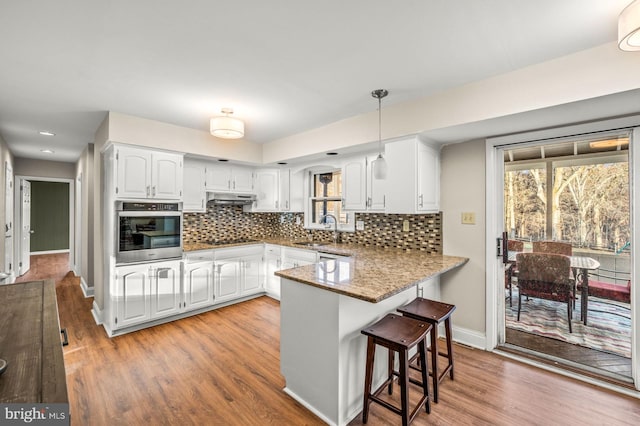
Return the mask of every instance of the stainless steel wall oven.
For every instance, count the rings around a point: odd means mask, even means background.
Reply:
[[[126,202],[118,201],[116,205],[116,264],[161,260],[162,259],[180,258],[182,254],[182,218],[181,203],[164,203]]]

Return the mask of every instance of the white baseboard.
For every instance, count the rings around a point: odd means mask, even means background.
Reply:
[[[325,416],[314,407],[307,402],[292,391],[289,388],[285,387],[283,391],[310,411],[326,423],[331,426],[335,426],[336,424]]]
[[[103,316],[102,311],[98,306],[95,300],[94,299],[93,306],[91,312],[97,325],[102,325],[103,323],[103,319],[102,321]]]
[[[452,329],[453,339],[454,341],[468,346],[473,347],[478,349],[487,350],[486,345],[486,334],[477,331],[464,328],[460,327],[453,326]]]
[[[89,298],[94,296],[94,287],[89,287],[82,276],[80,276],[80,286],[82,291],[85,298]]]

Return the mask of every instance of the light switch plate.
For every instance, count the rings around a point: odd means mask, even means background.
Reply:
[[[464,224],[475,224],[475,213],[473,212],[463,212],[461,215],[461,223]]]
[[[364,229],[364,221],[360,220],[357,220],[356,223],[356,230],[361,231],[365,230]]]

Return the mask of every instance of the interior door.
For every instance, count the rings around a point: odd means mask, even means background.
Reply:
[[[21,179],[21,195],[20,199],[21,205],[21,242],[19,275],[24,275],[30,268],[30,239],[32,231],[30,223],[31,219],[31,186],[30,182],[24,179]]]

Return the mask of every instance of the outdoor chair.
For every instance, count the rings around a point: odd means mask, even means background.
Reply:
[[[538,253],[538,252],[543,253],[562,254],[560,255],[571,256],[572,254],[572,245],[568,243],[565,243],[553,241],[534,241],[532,245],[532,251]]]
[[[566,303],[569,332],[572,333],[573,292],[575,287],[575,282],[570,276],[571,272],[569,256],[545,253],[521,253],[517,255],[518,275],[518,309],[517,318],[519,322],[523,296],[531,297]]]
[[[591,296],[624,303],[630,303],[630,294],[631,286],[630,273],[626,272],[604,269],[606,268],[598,268],[597,272],[589,277],[588,290],[588,295]],[[578,289],[582,290],[580,285]]]

